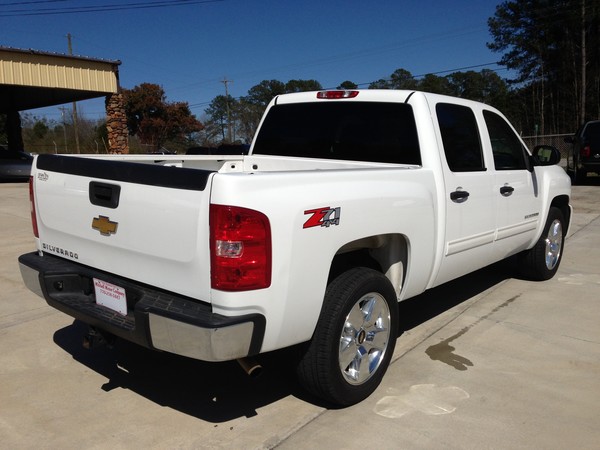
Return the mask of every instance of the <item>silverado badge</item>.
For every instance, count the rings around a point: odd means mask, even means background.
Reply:
[[[99,231],[103,236],[110,236],[111,234],[115,234],[117,230],[118,222],[114,222],[109,219],[109,217],[99,215],[99,217],[93,219],[92,224],[92,228]]]

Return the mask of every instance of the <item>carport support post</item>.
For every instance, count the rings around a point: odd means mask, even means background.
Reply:
[[[18,111],[14,110],[9,110],[6,116],[7,117],[6,128],[8,149],[15,150],[24,151],[24,145],[22,137],[22,131],[20,115]]]
[[[107,114],[106,124],[108,135],[108,149],[109,153],[120,154],[125,154],[129,153],[128,140],[128,135],[127,122],[124,105],[124,99],[122,93],[115,93],[106,96],[105,104],[106,106],[106,116]]]

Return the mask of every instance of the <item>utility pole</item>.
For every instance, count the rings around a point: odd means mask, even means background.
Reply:
[[[228,84],[233,82],[232,80],[228,80],[225,76],[224,78],[221,82],[223,83],[225,87],[226,99],[227,121],[227,125],[228,131],[227,133],[228,137],[228,143],[232,144],[232,134],[231,123],[230,110],[229,101]]]
[[[75,100],[73,103],[73,123],[75,136],[76,152],[78,154],[80,153],[80,149],[78,131],[78,123],[77,108],[77,104]],[[73,55],[72,46],[71,35],[69,32],[67,35],[68,43],[68,47],[69,55],[71,56]]]
[[[67,138],[66,126],[65,113],[65,107],[59,107],[58,109],[61,111],[61,115],[63,124],[64,142],[65,153],[68,153]]]

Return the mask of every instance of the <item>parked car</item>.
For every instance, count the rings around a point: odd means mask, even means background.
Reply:
[[[33,157],[27,153],[20,151],[9,150],[2,146],[0,146],[0,182],[27,182],[29,179]]]
[[[570,176],[574,184],[582,183],[587,176],[587,172],[594,172],[600,174],[600,120],[586,122],[576,133],[575,135],[565,138],[565,142],[573,144],[567,156],[567,172]]]

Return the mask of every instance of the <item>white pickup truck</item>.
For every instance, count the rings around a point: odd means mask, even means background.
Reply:
[[[206,361],[240,360],[243,364],[252,356],[301,343],[297,374],[306,390],[337,405],[355,404],[370,395],[379,384],[394,352],[398,329],[398,302],[517,253],[522,272],[534,281],[551,278],[558,268],[571,215],[569,177],[557,164],[561,155],[553,147],[538,147],[531,154],[505,117],[498,110],[481,103],[421,92],[380,90],[310,92],[277,96],[268,107],[247,156],[36,156],[30,183],[32,219],[37,250],[19,257],[24,283],[52,306],[90,325],[95,333],[123,338],[147,347]]]

